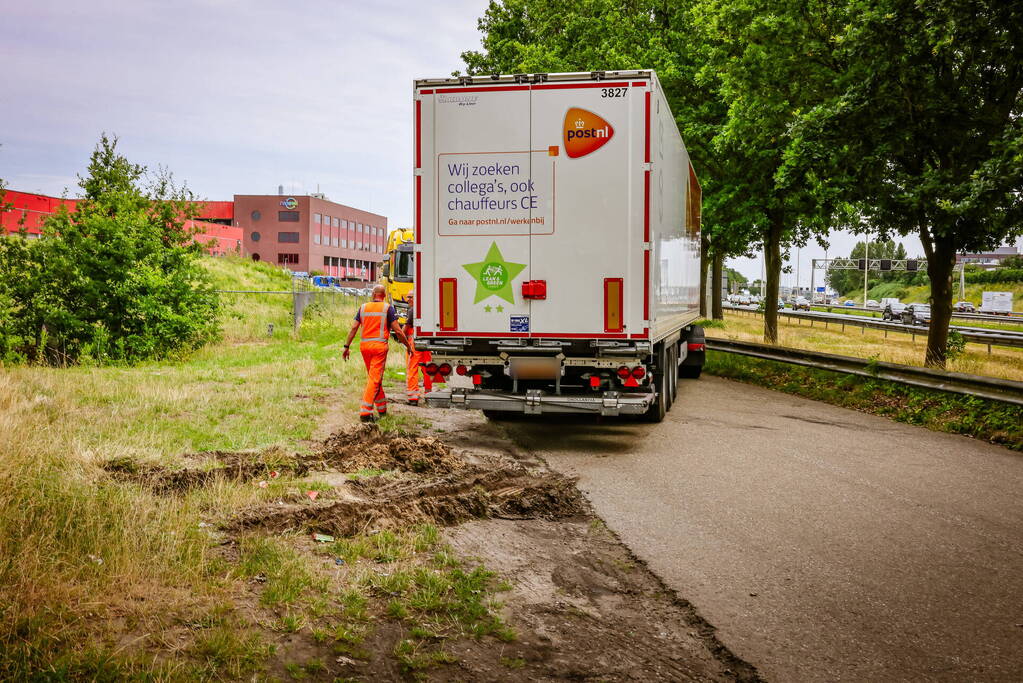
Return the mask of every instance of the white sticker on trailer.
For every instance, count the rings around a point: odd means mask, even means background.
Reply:
[[[478,154],[444,153],[437,154],[438,202],[441,235],[488,234],[529,234],[531,225],[543,226],[551,220],[541,208],[549,205],[545,197],[538,193],[531,175],[530,151],[524,151],[482,153]]]

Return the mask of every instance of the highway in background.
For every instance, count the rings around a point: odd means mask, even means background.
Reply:
[[[522,419],[505,423],[512,438],[559,470],[576,475],[598,513],[636,555],[715,626],[722,641],[770,680],[1022,680],[1023,666],[1023,456],[986,443],[935,432],[745,384],[707,377],[679,383],[679,399],[663,424],[653,425],[618,420]]]

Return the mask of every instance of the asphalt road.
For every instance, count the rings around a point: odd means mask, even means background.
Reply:
[[[512,438],[559,470],[576,475],[600,515],[634,553],[716,627],[723,643],[773,681],[869,680],[1023,680],[1023,456],[966,438],[938,433],[740,383],[706,376],[698,381],[680,381],[680,398],[662,424],[559,420],[519,420],[505,423]]]

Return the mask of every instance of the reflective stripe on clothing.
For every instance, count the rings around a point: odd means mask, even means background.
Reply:
[[[369,342],[386,342],[388,338],[387,323],[388,303],[380,301],[374,301],[363,304],[360,308],[359,315],[361,323],[361,341],[360,345]]]
[[[367,369],[367,378],[362,400],[363,414],[371,413],[374,406],[381,415],[386,413],[386,399],[382,385],[388,347],[387,341],[365,341],[359,346]]]

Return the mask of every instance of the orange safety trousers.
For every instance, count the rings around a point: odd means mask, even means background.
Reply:
[[[388,349],[387,342],[372,341],[374,342],[361,342],[360,349],[367,369],[367,380],[362,399],[360,416],[368,416],[372,415],[374,407],[380,416],[386,415],[387,411],[386,397],[383,390],[383,378]]]
[[[409,401],[419,401],[421,397],[419,379],[420,367],[420,363],[425,363],[432,360],[432,352],[428,351],[417,351],[408,355],[406,372],[407,384],[407,397]],[[432,392],[432,379],[423,369],[424,387],[424,393]],[[414,337],[411,328],[406,328],[406,336],[412,344]]]
[[[374,406],[379,416],[386,416],[387,408],[386,398],[383,389],[383,377],[388,349],[387,314],[388,304],[380,301],[374,301],[361,305],[360,312],[361,330],[362,334],[360,348],[367,370],[367,381],[361,404],[360,416],[365,417],[371,416]]]

